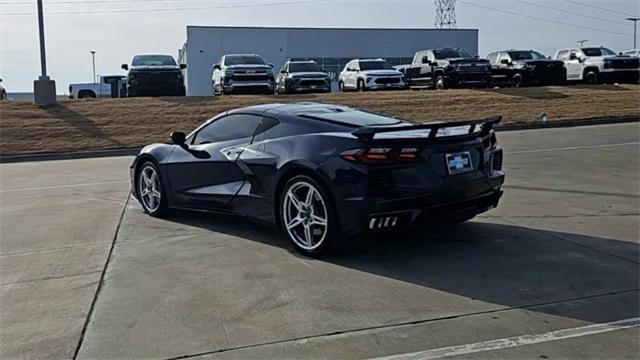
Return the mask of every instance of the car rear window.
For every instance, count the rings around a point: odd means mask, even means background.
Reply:
[[[408,122],[380,114],[372,113],[359,110],[346,110],[337,108],[333,110],[326,109],[310,112],[306,112],[300,115],[313,118],[335,122],[343,123],[347,125],[358,126],[384,126],[395,125],[404,123],[408,123]]]

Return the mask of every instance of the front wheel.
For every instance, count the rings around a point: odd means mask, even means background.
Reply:
[[[589,71],[584,75],[585,83],[588,85],[594,85],[598,83],[598,76],[597,72],[593,71]]]
[[[137,177],[137,197],[142,206],[144,211],[150,215],[156,217],[163,215],[167,209],[167,202],[163,188],[163,183],[158,168],[154,163],[147,161],[140,166]]]
[[[438,75],[435,80],[434,83],[434,88],[437,90],[442,90],[446,89],[446,84],[444,76],[440,75]]]
[[[304,175],[300,175],[293,178],[287,182],[280,197],[281,224],[283,231],[298,252],[310,256],[317,256],[329,250],[333,245],[334,238],[338,234],[337,217],[335,213],[329,196],[313,178]]]
[[[522,75],[520,74],[516,74],[512,77],[512,81],[511,82],[513,87],[521,87],[523,82]]]

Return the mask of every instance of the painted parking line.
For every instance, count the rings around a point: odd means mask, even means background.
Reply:
[[[553,331],[541,334],[519,336],[448,347],[395,355],[377,358],[374,360],[398,360],[429,359],[436,359],[455,356],[472,354],[482,352],[522,346],[585,336],[626,329],[632,328],[640,326],[640,317],[637,317],[610,322]]]
[[[557,151],[578,150],[585,149],[600,148],[615,147],[636,145],[640,144],[640,142],[628,142],[626,143],[609,144],[595,145],[581,146],[569,147],[553,148],[541,149],[525,150],[521,151],[505,152],[505,155],[533,153],[542,152]]]
[[[0,189],[0,193],[10,192],[31,191],[46,190],[66,188],[82,187],[103,185],[114,184],[127,183],[131,182],[128,180],[123,180],[119,181],[98,182],[92,183],[70,184],[57,186],[37,187],[26,188],[6,189]]]

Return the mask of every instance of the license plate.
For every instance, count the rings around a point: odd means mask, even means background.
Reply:
[[[452,153],[446,155],[446,160],[449,174],[453,175],[471,171],[473,170],[473,165],[470,153],[471,152],[465,151],[463,152]]]
[[[310,87],[311,89],[315,89],[317,87],[315,85],[311,85]]]

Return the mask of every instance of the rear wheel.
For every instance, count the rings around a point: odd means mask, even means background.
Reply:
[[[78,95],[79,100],[80,99],[89,98],[96,98],[96,94],[91,91],[80,91]]]
[[[326,252],[333,246],[334,239],[338,233],[337,218],[329,196],[313,178],[303,175],[299,175],[288,181],[280,197],[280,218],[283,231],[297,251],[305,255],[316,256]]]
[[[164,195],[163,185],[158,168],[154,163],[147,161],[141,165],[137,177],[137,197],[145,212],[152,216],[160,216],[166,212],[167,208],[167,201]]]

